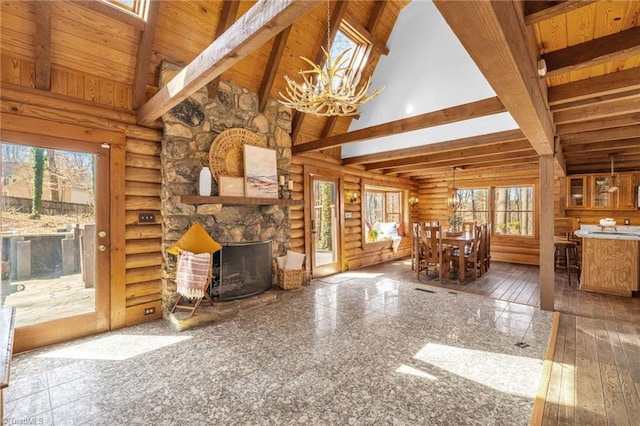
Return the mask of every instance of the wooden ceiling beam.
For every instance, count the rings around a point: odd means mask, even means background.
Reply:
[[[577,144],[588,144],[606,142],[623,139],[627,139],[636,137],[640,137],[640,124],[630,126],[613,128],[609,129],[603,129],[586,132],[576,133],[563,135],[560,139],[561,144],[565,147]]]
[[[214,36],[214,40],[221,36],[235,22],[240,1],[223,0],[220,20],[218,22]],[[208,96],[213,99],[217,99],[217,92],[219,84],[220,76],[216,76],[207,86]]]
[[[434,0],[434,3],[455,34],[537,152],[541,155],[551,155],[555,153],[554,138],[554,126],[547,108],[546,97],[539,79],[535,65],[536,61],[530,54],[530,44],[520,11],[519,4],[515,1],[462,1]],[[556,163],[556,168],[560,174],[564,165]]]
[[[579,133],[585,131],[599,130],[602,129],[634,125],[640,122],[640,112],[638,113],[630,113],[612,117],[594,119],[580,122],[562,124],[556,125],[556,132],[562,139],[562,135],[573,133]]]
[[[610,161],[609,155],[615,154],[615,162],[623,161],[627,161],[631,159],[640,160],[640,150],[636,147],[630,147],[624,148],[611,149],[609,152],[605,151],[592,151],[575,153],[567,163],[567,165],[579,165],[587,163],[592,163],[598,161],[603,161],[606,159],[609,163]]]
[[[554,113],[590,105],[595,105],[614,100],[635,99],[640,98],[640,88],[627,91],[607,94],[589,98],[561,104],[551,107],[551,111]]]
[[[564,147],[564,150],[567,155],[572,155],[575,153],[594,152],[601,151],[614,151],[618,149],[635,148],[633,147],[640,148],[640,137],[634,137],[636,138],[622,139],[605,143],[583,144],[568,145]]]
[[[275,37],[268,61],[258,90],[259,106],[259,111],[263,112],[268,102],[282,57],[291,29],[291,25],[281,32]]]
[[[212,43],[153,96],[153,98],[138,110],[138,125],[151,125],[155,120],[212,80],[220,75],[252,52],[319,4],[319,0],[300,1],[290,0],[284,0],[276,2],[260,0],[248,11],[243,15],[223,34]]]
[[[502,170],[505,168],[510,168],[526,166],[537,165],[538,159],[538,154],[534,151],[532,155],[515,159],[497,160],[487,163],[474,164],[464,168],[466,173],[475,172],[482,170]],[[444,175],[451,174],[451,167],[438,167],[432,168],[426,165],[423,169],[419,169],[408,173],[399,173],[395,176],[406,178],[413,178],[418,177]],[[460,176],[459,169],[456,169],[456,182],[458,183],[464,180],[463,176]]]
[[[409,172],[427,167],[439,167],[446,166],[450,168],[455,167],[461,167],[466,168],[473,165],[490,164],[505,160],[518,160],[527,157],[536,157],[537,154],[530,145],[527,150],[506,152],[498,154],[494,153],[465,158],[453,157],[431,161],[417,161],[411,164],[382,169],[383,174]]]
[[[625,60],[631,56],[640,54],[640,27],[633,27],[633,28],[555,51],[543,54],[541,58],[545,60],[547,67],[547,71],[546,78],[553,77],[576,70],[582,69],[618,60]]]
[[[525,1],[524,4],[525,21],[526,25],[531,25],[542,21],[547,20],[566,13],[581,7],[586,6],[597,1],[598,0],[562,0],[558,1],[550,0],[548,1]]]
[[[35,18],[36,22],[35,41],[35,51],[36,55],[35,64],[35,88],[41,90],[50,91],[51,81],[51,33],[52,3],[48,1],[35,1]]]
[[[430,154],[370,163],[365,166],[365,170],[373,170],[388,169],[420,163],[435,163],[443,161],[456,161],[458,166],[462,166],[472,159],[485,156],[530,150],[532,147],[525,138],[518,141],[498,143],[488,145],[478,144],[469,147]]]
[[[330,148],[346,144],[423,129],[434,126],[456,122],[498,113],[505,112],[505,108],[497,97],[495,97],[427,113],[361,129],[334,136],[297,145],[292,148],[294,154]]]
[[[496,169],[473,170],[468,172],[457,173],[456,178],[457,188],[466,188],[478,186],[480,181],[482,186],[487,186],[487,181],[492,182],[519,181],[523,179],[537,179],[539,175],[539,170],[538,161],[527,164],[520,164],[512,166],[507,165]],[[425,180],[429,181],[446,182],[451,180],[450,172],[443,171],[434,173],[427,172],[410,178],[415,181],[421,181]]]
[[[330,40],[327,40],[326,34],[318,48],[314,63],[317,64],[322,64],[325,62],[326,58],[321,48],[333,42],[334,39],[339,29],[339,25],[346,13],[348,5],[348,1],[344,0],[338,0],[330,18],[329,28],[330,32],[329,36]],[[292,121],[291,139],[293,144],[297,140],[305,120],[306,114],[296,111]]]
[[[412,157],[434,153],[448,151],[452,151],[480,145],[488,145],[494,143],[501,143],[519,140],[524,138],[524,134],[518,129],[470,137],[430,144],[395,150],[346,158],[342,160],[344,165],[361,164],[371,163],[381,161]]]
[[[158,14],[160,4],[160,0],[150,0],[147,13],[147,21],[144,29],[141,33],[140,40],[136,57],[136,65],[132,88],[132,104],[133,110],[137,110],[145,103],[147,85],[149,77],[149,71],[153,50],[153,46],[157,24]]]
[[[604,96],[636,89],[640,89],[640,68],[633,68],[602,75],[555,86],[549,87],[548,92],[548,99],[549,105],[553,107],[559,105],[601,96]]]
[[[601,102],[597,104],[592,104],[568,110],[560,111],[553,113],[556,125],[570,123],[574,123],[588,120],[601,119],[620,115],[640,112],[640,95],[627,98]]]

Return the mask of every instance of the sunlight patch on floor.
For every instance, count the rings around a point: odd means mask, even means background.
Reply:
[[[528,398],[535,398],[542,369],[542,360],[527,357],[456,347],[445,345],[429,343],[416,353],[414,358],[498,391]]]
[[[431,380],[433,381],[438,380],[438,378],[430,374],[416,368],[409,366],[405,364],[401,364],[395,371],[399,374],[411,375],[414,376]]]
[[[57,350],[38,355],[38,357],[47,358],[61,358],[84,359],[109,360],[124,360],[168,346],[191,338],[191,336],[162,336],[140,335],[113,335]]]

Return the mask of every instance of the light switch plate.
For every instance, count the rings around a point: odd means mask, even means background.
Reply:
[[[345,212],[345,218],[348,219],[352,218],[352,212]]]

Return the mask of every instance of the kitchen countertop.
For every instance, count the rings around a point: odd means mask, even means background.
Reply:
[[[640,241],[640,226],[635,226],[619,225],[614,228],[612,227],[607,227],[603,230],[599,225],[581,225],[580,229],[574,232],[575,236],[583,238],[617,239],[618,240],[635,240]]]

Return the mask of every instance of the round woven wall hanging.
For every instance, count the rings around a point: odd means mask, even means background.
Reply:
[[[246,144],[262,147],[265,147],[265,141],[261,136],[250,130],[239,128],[232,128],[223,131],[215,138],[210,147],[209,156],[209,166],[212,174],[218,182],[218,176],[244,177],[244,162],[243,158],[244,146]]]

